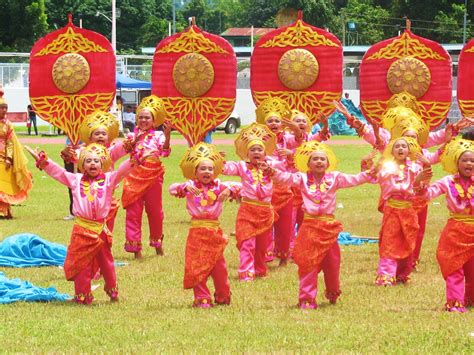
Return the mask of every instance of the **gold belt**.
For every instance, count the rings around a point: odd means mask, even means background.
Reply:
[[[255,200],[250,199],[246,198],[242,198],[242,202],[245,203],[252,205],[261,206],[270,206],[271,204],[270,202],[266,202]]]
[[[218,220],[200,219],[192,219],[191,222],[191,227],[200,228],[219,228],[220,226],[220,224]]]
[[[392,199],[388,199],[387,201],[387,205],[391,207],[396,209],[400,209],[411,208],[413,205],[414,204],[410,201],[398,200]]]
[[[459,214],[455,213],[450,213],[450,218],[463,223],[470,224],[474,224],[474,216],[472,215]]]
[[[334,215],[330,214],[324,215],[312,215],[305,212],[304,215],[304,219],[311,219],[325,221],[331,222],[335,220],[335,219]]]
[[[105,226],[105,222],[101,222],[87,219],[77,216],[75,216],[74,223],[97,234],[99,234],[104,230]]]

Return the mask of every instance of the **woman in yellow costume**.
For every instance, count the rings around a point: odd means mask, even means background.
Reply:
[[[26,200],[28,193],[32,186],[31,174],[27,169],[27,161],[20,144],[16,136],[11,122],[7,120],[6,116],[8,109],[8,105],[6,101],[3,97],[4,93],[3,88],[0,88],[0,218],[11,219],[12,217],[10,204],[19,204]]]

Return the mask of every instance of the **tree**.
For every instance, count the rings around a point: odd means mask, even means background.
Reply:
[[[464,10],[465,12],[464,4],[460,5],[456,4],[452,4],[452,10],[448,13],[441,11],[439,11],[435,18],[436,24],[436,32],[438,33],[437,40],[443,43],[462,43],[463,37],[463,30]],[[466,38],[468,39],[471,37],[470,24],[470,19],[467,22]]]
[[[29,52],[35,41],[46,33],[48,28],[46,18],[44,0],[20,0],[14,1],[0,0],[0,49],[3,51],[16,51]]]

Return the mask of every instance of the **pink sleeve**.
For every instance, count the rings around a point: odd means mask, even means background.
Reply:
[[[366,124],[363,131],[362,137],[364,140],[374,146],[376,142],[373,128],[370,124]],[[389,142],[390,140],[390,132],[384,128],[380,127],[379,130],[379,135],[382,142],[385,147]]]
[[[302,143],[301,139],[300,141],[297,140],[294,134],[288,133],[284,136],[286,148],[289,149],[293,149],[298,147]]]
[[[228,181],[220,183],[223,188],[222,188],[221,192],[226,188],[230,190],[232,197],[235,198],[239,196],[242,186],[242,184],[238,182]]]
[[[224,165],[223,171],[223,175],[238,176],[240,176],[239,169],[239,162],[231,161],[226,161]]]
[[[184,197],[186,192],[185,189],[187,183],[174,183],[169,186],[169,193],[173,196],[180,197]]]
[[[49,159],[48,160],[48,164],[45,166],[44,171],[50,176],[62,184],[72,188],[73,184],[75,180],[75,175],[76,174],[67,172],[64,168],[61,167],[53,161]]]
[[[132,168],[132,165],[129,159],[128,159],[123,162],[120,165],[117,171],[116,171],[114,183],[117,184],[127,176]]]
[[[423,155],[427,158],[431,165],[432,164],[436,164],[440,162],[440,157],[441,153],[440,149],[439,149],[434,152],[430,152],[426,150],[423,150]]]
[[[279,170],[275,170],[273,177],[272,176],[273,181],[283,184],[287,184],[293,187],[297,187],[301,185],[302,177],[300,173],[294,173],[286,172]]]
[[[426,189],[425,197],[429,200],[433,199],[441,195],[446,193],[448,188],[448,183],[447,179],[449,179],[449,177],[445,177],[441,179],[428,186],[427,191]]]
[[[166,149],[163,148],[163,146],[166,140],[166,138],[163,132],[160,131],[156,136],[158,141],[158,145],[160,148],[160,156],[163,157],[168,157],[170,154],[171,150],[170,148]]]
[[[321,142],[325,141],[324,137],[322,136],[320,132],[318,132],[314,134],[310,134],[308,137],[308,141],[316,141]],[[330,138],[330,133],[328,133],[328,137]]]
[[[434,132],[430,132],[429,135],[427,143],[425,145],[426,148],[432,147],[438,145],[444,144],[446,135],[445,129],[441,129],[439,130]]]
[[[338,173],[336,177],[336,181],[338,189],[339,188],[347,188],[357,186],[370,181],[371,180],[370,176],[368,172],[362,172],[354,175],[350,174]]]
[[[112,161],[115,162],[127,154],[123,146],[123,141],[120,141],[113,145],[109,148],[110,156]]]

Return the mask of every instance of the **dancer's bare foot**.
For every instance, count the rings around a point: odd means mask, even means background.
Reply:
[[[141,251],[137,251],[139,252],[134,252],[135,259],[141,259],[143,258],[142,253]]]
[[[159,256],[164,256],[164,251],[162,247],[161,246],[156,248],[155,247],[156,253]]]
[[[279,266],[280,267],[282,267],[287,266],[288,262],[288,259],[280,259]]]

